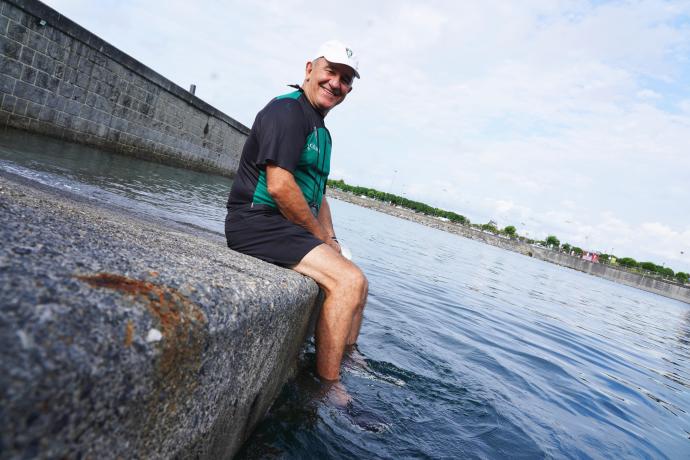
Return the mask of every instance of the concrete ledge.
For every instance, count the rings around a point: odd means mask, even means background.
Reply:
[[[230,458],[269,408],[285,380],[292,374],[317,300],[318,288],[312,281],[297,274],[230,251],[220,236],[146,220],[113,208],[104,209],[86,200],[2,174],[0,178],[0,213],[2,217],[0,257],[0,441],[2,458]]]

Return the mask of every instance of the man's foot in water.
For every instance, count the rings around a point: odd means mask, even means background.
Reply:
[[[347,409],[352,402],[352,398],[347,391],[346,387],[339,381],[334,382],[328,382],[324,384],[327,385],[325,399],[329,404],[337,408],[342,409]]]

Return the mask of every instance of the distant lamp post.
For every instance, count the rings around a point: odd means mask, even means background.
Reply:
[[[389,192],[387,193],[391,194],[393,189],[393,187],[398,170],[396,169],[395,168],[393,175],[390,186],[389,187]]]

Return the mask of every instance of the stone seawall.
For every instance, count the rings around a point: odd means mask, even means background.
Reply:
[[[143,217],[0,172],[0,307],[0,458],[231,458],[268,409],[295,366],[317,304],[318,287],[307,277],[228,250],[221,236]]]
[[[160,162],[228,175],[235,173],[248,128],[173,83],[37,0],[0,0],[0,127],[8,126]]]
[[[598,263],[594,263],[580,258],[542,248],[533,248],[534,253],[534,257],[553,263],[580,271],[643,290],[688,303],[690,303],[690,288],[680,284],[634,273],[612,266]]]
[[[452,233],[501,248],[604,278],[616,282],[651,292],[690,304],[690,287],[671,282],[640,275],[610,266],[591,262],[575,257],[531,245],[462,225],[444,221],[437,218],[424,215],[405,208],[393,206],[383,202],[369,198],[359,196],[333,188],[328,188],[328,194],[332,197],[394,216],[419,223],[423,225]]]

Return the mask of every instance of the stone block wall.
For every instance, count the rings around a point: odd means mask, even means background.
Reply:
[[[236,171],[242,147],[249,129],[107,43],[37,0],[0,0],[0,127],[8,126],[160,162],[230,175]]]

